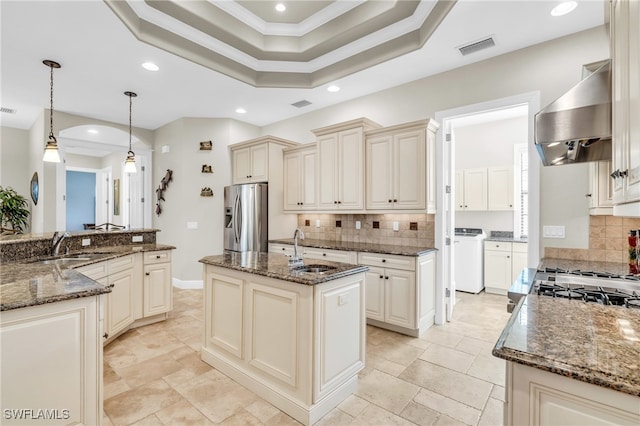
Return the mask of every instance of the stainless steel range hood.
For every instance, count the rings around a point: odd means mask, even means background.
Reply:
[[[611,136],[611,78],[610,61],[605,61],[603,65],[598,68],[566,93],[543,109],[535,115],[535,144],[545,166],[567,164],[592,161],[608,160],[612,157]]]

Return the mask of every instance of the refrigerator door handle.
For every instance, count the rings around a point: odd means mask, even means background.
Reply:
[[[236,194],[236,198],[234,204],[234,236],[236,244],[240,242],[240,232],[242,224],[241,221],[241,217],[240,213],[241,211],[240,200],[240,196]]]

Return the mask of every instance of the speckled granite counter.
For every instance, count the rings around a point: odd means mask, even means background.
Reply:
[[[619,275],[629,275],[629,266],[625,263],[590,261],[572,260],[566,259],[548,258],[544,258],[540,260],[539,269],[546,268],[556,268],[571,271],[579,270],[582,271],[589,271]]]
[[[369,267],[336,262],[316,260],[309,260],[305,261],[305,265],[328,265],[336,268],[322,273],[317,273],[299,272],[288,267],[288,258],[280,254],[248,252],[250,253],[226,253],[222,255],[204,257],[198,261],[207,265],[219,266],[226,268],[306,285],[314,285],[333,280],[342,277],[358,273],[368,271]]]
[[[438,249],[431,247],[421,247],[383,244],[363,243],[343,241],[308,239],[303,239],[298,242],[299,246],[346,251],[352,251],[409,256],[419,256]],[[292,239],[275,239],[268,242],[279,244],[288,244],[293,245]]]
[[[528,295],[517,306],[493,350],[493,355],[500,358],[640,397],[640,313],[636,310],[577,301]]]
[[[488,237],[484,240],[487,241],[504,242],[521,243],[528,243],[528,239],[524,238],[503,237]]]
[[[81,254],[86,260],[48,264],[43,263],[41,258],[35,258],[8,263],[4,261],[0,267],[0,311],[8,310],[49,303],[76,298],[92,296],[112,291],[91,279],[74,270],[75,268],[138,252],[175,249],[174,246],[155,244],[130,245],[107,247],[101,247],[68,254],[70,256]]]

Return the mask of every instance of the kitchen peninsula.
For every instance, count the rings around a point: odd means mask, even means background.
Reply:
[[[12,424],[32,424],[39,421],[48,424],[102,424],[103,410],[102,372],[103,368],[103,345],[129,328],[165,319],[171,308],[171,287],[170,250],[175,247],[155,243],[155,230],[95,231],[60,235],[38,234],[0,237],[0,330],[2,371],[1,382],[2,392],[1,407],[4,419]]]
[[[366,267],[350,264],[317,260],[307,261],[307,265],[290,267],[287,256],[280,254],[247,252],[205,257],[199,261],[204,264],[205,302],[205,336],[201,354],[202,359],[304,424],[313,424],[356,390],[358,372],[365,366],[365,324],[364,287]]]

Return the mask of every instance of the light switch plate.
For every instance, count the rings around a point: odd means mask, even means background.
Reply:
[[[91,239],[89,238],[83,238],[82,241],[82,246],[89,246],[91,243]]]
[[[136,236],[132,236],[132,242],[143,242],[143,236],[141,235],[134,235]]]
[[[187,229],[198,229],[198,222],[187,222]]]
[[[357,230],[361,229],[361,222],[359,221],[355,221],[355,229]]]
[[[318,228],[320,227],[320,220],[318,219],[316,219],[315,223],[315,227]]]
[[[547,225],[543,226],[543,238],[551,238],[564,239],[565,237],[565,226],[545,226]]]
[[[398,221],[394,221],[392,227],[393,225],[393,231],[399,231],[399,223]]]

